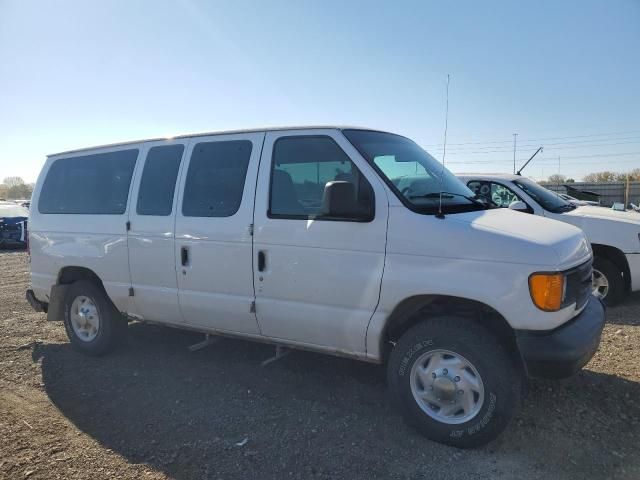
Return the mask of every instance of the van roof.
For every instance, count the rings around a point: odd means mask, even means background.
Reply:
[[[374,131],[385,133],[392,133],[381,130],[363,127],[352,126],[326,125],[310,125],[306,126],[280,126],[244,129],[229,130],[206,132],[183,134],[165,137],[159,137],[120,142],[95,146],[79,148],[50,154],[46,157],[51,157],[60,155],[105,148],[122,146],[149,142],[167,140],[219,135],[276,131],[305,130],[310,129],[337,130],[350,129]]]

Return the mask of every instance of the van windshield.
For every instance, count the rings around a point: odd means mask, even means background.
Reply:
[[[364,130],[343,130],[344,135],[365,158],[377,170],[388,185],[409,208],[420,213],[433,214],[438,212],[440,200],[440,193],[442,190],[442,213],[459,213],[488,208],[489,205],[474,197],[474,193],[433,157],[415,143],[405,137],[388,133]]]
[[[555,213],[560,213],[573,210],[577,207],[563,198],[557,193],[547,189],[535,182],[527,178],[520,179],[512,181],[516,185],[537,202],[546,210]]]

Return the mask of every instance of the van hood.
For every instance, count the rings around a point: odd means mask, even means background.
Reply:
[[[582,229],[591,243],[612,246],[618,249],[624,254],[640,253],[640,214],[633,212],[623,212],[601,207],[583,206],[567,212],[557,214],[553,213],[545,214],[549,217],[574,225]]]
[[[475,212],[447,216],[447,218],[456,222],[465,223],[477,231],[492,234],[495,239],[493,243],[497,243],[500,250],[497,255],[517,256],[520,263],[542,264],[553,265],[560,269],[568,268],[588,260],[591,255],[591,249],[588,241],[581,230],[569,224],[534,215],[525,214],[507,209],[493,209]]]
[[[410,211],[403,206],[390,207],[387,254],[426,256],[433,258],[448,258],[484,262],[489,269],[492,264],[506,263],[527,265],[532,267],[529,271],[559,271],[571,268],[591,259],[591,248],[583,232],[575,226],[546,218],[505,209],[493,209],[445,215],[443,219]]]

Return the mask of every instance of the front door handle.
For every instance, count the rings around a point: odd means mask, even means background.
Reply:
[[[182,266],[188,266],[189,264],[189,248],[185,246],[181,246],[181,262]]]
[[[259,251],[258,254],[258,271],[262,273],[265,269],[266,265],[266,255],[264,251]]]

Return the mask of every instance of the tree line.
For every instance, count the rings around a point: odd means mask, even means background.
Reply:
[[[7,200],[12,199],[30,199],[35,184],[26,184],[21,177],[6,177],[0,185],[0,200],[5,199]]]
[[[640,181],[640,168],[636,168],[626,173],[610,171],[605,171],[590,173],[583,177],[584,182],[596,183],[619,182],[634,181]],[[559,174],[554,174],[548,177],[546,183],[555,184],[574,183],[575,180]]]

